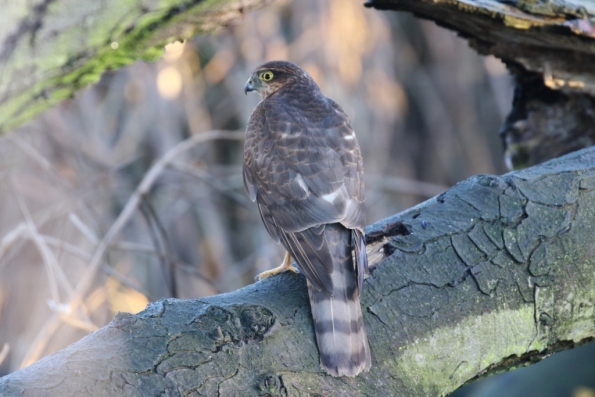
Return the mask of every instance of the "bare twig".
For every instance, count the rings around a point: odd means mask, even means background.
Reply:
[[[56,258],[40,236],[39,232],[22,197],[18,192],[15,180],[11,177],[11,182],[19,205],[26,224],[27,230],[31,237],[41,256],[48,275],[47,279],[50,288],[50,292],[55,305],[59,305],[60,301],[60,295],[57,282],[57,278],[69,294],[73,289],[68,281],[57,262]]]
[[[110,244],[110,249],[114,249],[130,251],[135,251],[146,254],[166,258],[174,266],[179,269],[200,279],[206,283],[218,293],[220,293],[220,290],[211,279],[200,273],[195,267],[171,257],[167,257],[167,253],[156,250],[152,247],[140,244],[128,242],[119,242]],[[231,266],[235,268],[235,265],[229,265]],[[142,290],[138,291],[142,293]]]
[[[180,155],[198,144],[209,140],[222,139],[234,139],[241,140],[244,136],[243,132],[231,131],[211,131],[195,135],[175,146],[166,152],[164,156],[153,165],[146,174],[137,188],[116,220],[109,229],[104,237],[100,242],[89,264],[89,267],[70,298],[70,304],[74,307],[79,305],[83,295],[88,289],[98,268],[102,258],[109,244],[127,223],[138,207],[143,196],[148,193],[158,178],[169,164]]]
[[[10,346],[8,343],[4,343],[4,344],[1,350],[0,351],[0,365],[1,365],[8,355],[8,354],[10,351]]]
[[[175,276],[175,270],[174,265],[170,259],[172,256],[172,250],[164,228],[157,214],[149,200],[145,196],[140,207],[141,212],[147,223],[149,234],[157,251],[164,251],[165,255],[161,256],[160,257],[162,268],[168,288],[169,295],[174,298],[178,297],[177,286]],[[153,224],[159,233],[160,239],[158,237],[153,229]],[[160,240],[163,245],[163,250],[160,246]]]
[[[2,237],[0,241],[0,264],[9,251],[14,245],[28,233],[28,226],[24,223],[19,223],[16,227]]]
[[[48,275],[48,282],[52,296],[52,300],[49,305],[53,312],[53,317],[58,317],[55,327],[57,328],[60,320],[82,329],[92,331],[99,328],[91,322],[84,312],[80,313],[84,320],[81,320],[73,316],[74,312],[70,306],[66,306],[61,303],[60,295],[57,282],[59,281],[65,291],[70,294],[73,292],[73,288],[70,284],[52,251],[48,246],[46,242],[39,232],[23,199],[16,188],[16,183],[11,176],[11,181],[22,213],[25,220],[26,232],[37,248],[41,256]],[[36,337],[37,344],[35,344],[29,349],[25,358],[31,357],[30,353],[34,351],[39,352],[43,350],[31,350],[37,347],[46,345],[53,333],[47,333],[42,330]]]
[[[80,218],[77,214],[71,212],[67,215],[69,220],[90,242],[96,243],[98,239],[96,235]]]
[[[48,235],[41,235],[47,245],[60,249],[77,257],[86,263],[91,259],[91,255],[87,252],[74,245],[67,242]],[[114,277],[124,285],[141,293],[146,296],[149,296],[148,292],[142,288],[139,284],[135,283],[127,278],[115,269],[107,264],[103,264],[102,271],[109,275]],[[135,249],[138,251],[159,255],[160,253],[156,251],[151,247],[138,244],[128,243],[117,243],[110,245],[110,248],[128,249],[131,250]],[[21,237],[24,238],[30,238],[29,234]],[[125,245],[127,248],[121,248],[120,245]],[[2,244],[0,244],[0,251],[2,248]],[[127,245],[133,246],[129,248]]]
[[[240,140],[244,138],[244,132],[215,130],[194,135],[170,149],[149,169],[133,194],[128,201],[116,220],[109,229],[97,246],[86,270],[73,292],[69,296],[68,303],[71,312],[75,312],[82,303],[85,296],[89,290],[103,261],[103,257],[111,243],[129,221],[138,207],[144,195],[148,193],[158,178],[171,163],[175,159],[198,144],[211,140],[220,139],[227,139]],[[25,366],[37,360],[43,351],[50,338],[58,329],[60,322],[60,314],[53,313],[36,337],[23,361],[22,366]]]
[[[235,187],[220,181],[212,175],[200,168],[184,162],[174,161],[171,165],[173,168],[193,176],[201,180],[214,189],[220,192],[233,200],[237,203],[248,208],[253,205],[245,194],[238,194]]]

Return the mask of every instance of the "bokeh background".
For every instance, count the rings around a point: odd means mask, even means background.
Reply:
[[[501,174],[505,171],[498,131],[512,103],[512,85],[504,65],[494,57],[480,57],[456,34],[408,14],[367,10],[359,0],[302,0],[280,3],[246,14],[242,21],[215,34],[168,46],[162,59],[156,63],[138,63],[103,75],[100,81],[17,130],[0,138],[0,359],[0,376],[28,365],[107,324],[117,311],[138,312],[150,301],[166,297],[193,298],[234,290],[252,282],[254,275],[279,263],[283,253],[263,229],[256,207],[244,194],[241,173],[243,129],[259,97],[242,93],[251,69],[268,60],[286,59],[301,65],[314,77],[326,95],[338,101],[352,119],[364,156],[368,224],[432,197],[471,175],[482,173]]]

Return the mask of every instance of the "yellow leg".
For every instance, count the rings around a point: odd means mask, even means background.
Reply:
[[[295,273],[298,273],[297,269],[292,265],[290,253],[286,251],[283,261],[280,266],[270,270],[260,273],[256,278],[256,280],[261,280],[268,277],[276,275],[284,271],[291,271]]]

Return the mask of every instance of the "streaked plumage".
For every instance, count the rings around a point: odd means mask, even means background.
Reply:
[[[275,241],[282,244],[296,261],[307,279],[315,330],[322,368],[334,376],[354,376],[371,367],[370,352],[363,322],[359,298],[362,288],[364,274],[368,271],[364,239],[364,205],[363,166],[359,147],[349,120],[339,105],[324,96],[310,76],[296,65],[283,61],[267,62],[256,69],[246,84],[245,91],[257,90],[263,99],[253,111],[247,126],[243,170],[245,188],[252,201],[256,201],[266,229]]]

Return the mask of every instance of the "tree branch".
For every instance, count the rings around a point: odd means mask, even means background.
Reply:
[[[595,62],[595,8],[591,1],[547,1],[543,2],[487,0],[481,1],[461,0],[369,0],[365,6],[385,10],[408,11],[455,31],[468,40],[469,44],[481,54],[496,56],[506,63],[515,78],[516,83],[513,107],[500,133],[506,144],[506,161],[510,169],[521,169],[595,144],[595,70],[592,66]]]
[[[590,22],[595,16],[595,6],[580,1],[536,2],[524,2],[492,0],[476,1],[470,0],[370,0],[364,5],[375,9],[409,11],[418,16],[432,20],[440,25],[458,32],[480,53],[486,55],[491,54],[508,62],[515,62],[528,71],[538,73],[543,76],[547,86],[568,93],[589,93],[595,96],[595,75],[591,66],[595,61],[595,29]]]
[[[538,360],[552,352],[586,342],[595,336],[595,278],[595,258],[592,253],[595,206],[595,149],[586,149],[535,167],[501,176],[480,175],[470,178],[437,197],[368,228],[368,249],[373,266],[372,275],[366,279],[362,301],[373,357],[373,370],[354,379],[326,377],[319,368],[304,277],[288,273],[250,285],[233,293],[187,301],[169,299],[156,302],[137,315],[119,313],[110,324],[69,347],[26,368],[0,379],[0,394],[28,396],[109,395],[168,395],[247,396],[322,395],[345,396],[371,395],[412,396],[445,395],[471,379]]]
[[[76,7],[64,0],[44,0],[36,2],[9,2],[3,5],[0,38],[0,132],[8,131],[61,100],[72,96],[77,90],[97,80],[105,70],[117,68],[129,64],[138,59],[157,60],[162,54],[164,45],[172,41],[190,38],[229,24],[238,19],[246,11],[271,2],[271,0],[228,0],[222,1],[176,0],[167,2],[151,1],[136,2],[113,0],[79,3]]]

